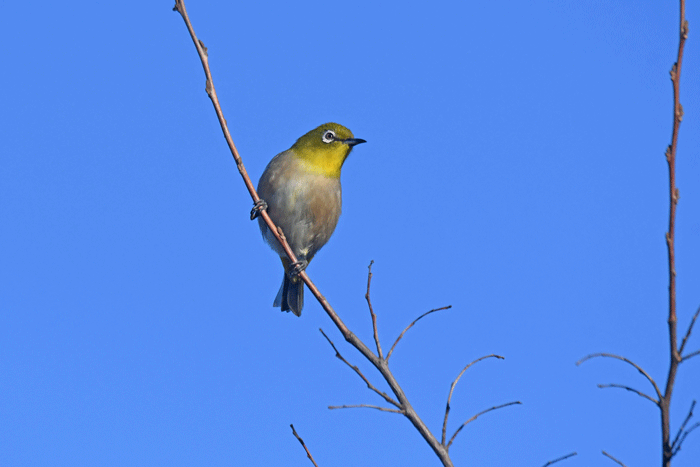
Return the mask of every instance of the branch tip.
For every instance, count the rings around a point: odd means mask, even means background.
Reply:
[[[603,450],[602,453],[605,456],[609,458],[623,467],[626,467],[626,465],[614,457]]]
[[[302,438],[299,436],[294,427],[293,424],[290,424],[293,434],[297,439],[303,447],[306,452],[308,457],[315,467],[318,467],[310,452],[306,446]]]
[[[475,420],[480,416],[491,411],[513,405],[523,405],[519,400],[511,402],[496,406],[494,406],[481,412],[480,412],[473,416],[461,425],[455,432],[449,441],[445,446],[448,450],[449,449],[454,440],[459,433],[466,425]]]
[[[573,452],[548,462],[541,467],[547,467],[555,463],[569,458],[577,455],[577,452]]]
[[[445,310],[452,308],[452,305],[448,305],[440,308],[433,309],[421,315],[405,328],[402,332],[397,338],[387,355],[386,360],[388,361],[396,346],[400,340],[401,340],[405,333],[421,319],[426,316],[435,312]]]

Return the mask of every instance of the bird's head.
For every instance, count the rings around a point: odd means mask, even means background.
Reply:
[[[366,142],[362,139],[355,138],[350,130],[338,123],[326,123],[300,137],[292,147],[291,151],[304,162],[311,171],[331,177],[338,178],[343,164],[354,146]]]

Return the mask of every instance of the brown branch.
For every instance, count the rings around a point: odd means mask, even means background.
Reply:
[[[396,346],[401,339],[404,335],[411,327],[415,325],[417,321],[430,314],[439,311],[450,309],[453,306],[449,305],[444,307],[433,309],[421,315],[412,322],[412,323],[408,325],[398,337],[390,349],[389,353],[387,354],[386,361],[388,361]]]
[[[446,446],[448,450],[458,434],[466,425],[475,420],[480,416],[486,413],[497,409],[502,408],[513,405],[519,405],[523,404],[519,401],[515,401],[492,407],[476,414],[469,419],[465,422],[458,428],[450,439]]]
[[[446,448],[441,445],[412,407],[405,394],[393,374],[389,369],[387,360],[376,355],[352,332],[346,326],[306,273],[302,271],[299,276],[336,326],[345,340],[359,351],[380,373],[399,402],[392,402],[400,407],[405,415],[420,434],[426,441],[445,467],[452,467],[453,465]],[[255,205],[260,199],[246,171],[241,158],[233,142],[216,93],[208,61],[208,53],[202,42],[197,38],[185,7],[184,0],[176,0],[173,10],[179,13],[183,19],[194,44],[203,67],[206,78],[206,91],[212,102],[225,138],[244,182]],[[258,213],[274,235],[291,262],[297,262],[296,258],[286,240],[281,237],[278,229],[270,218],[267,212],[263,209]]]
[[[373,276],[371,269],[374,262],[373,259],[368,266],[368,270],[367,291],[365,295],[365,298],[368,304],[369,309],[371,316],[373,326],[374,338],[376,345],[378,355],[380,359],[384,359],[378,335],[376,314],[374,313],[373,308],[371,301],[370,294],[370,290],[371,280]]]
[[[682,355],[700,310],[698,309],[690,322],[688,330],[678,346],[677,335],[675,244],[675,227],[676,211],[680,195],[676,183],[676,159],[678,143],[678,136],[684,112],[680,100],[680,83],[684,48],[689,29],[688,22],[685,18],[685,0],[679,0],[679,41],[676,61],[670,71],[673,90],[673,120],[671,142],[668,146],[665,153],[669,171],[669,213],[668,230],[665,235],[668,254],[668,326],[670,354],[670,362],[663,395],[654,380],[640,367],[624,357],[601,353],[590,355],[579,361],[577,365],[591,358],[599,356],[619,359],[628,363],[642,373],[653,386],[659,399],[655,402],[650,396],[625,386],[616,385],[598,386],[602,387],[617,387],[629,390],[657,403],[661,416],[662,438],[662,467],[670,467],[672,458],[677,450],[673,449],[688,432],[683,432],[683,427],[672,444],[670,440],[670,406],[678,367],[681,362],[700,354],[700,350],[689,354],[684,357]],[[622,465],[624,465],[604,452],[609,457]]]
[[[675,250],[675,220],[679,194],[675,179],[677,146],[679,129],[683,116],[683,108],[680,102],[680,81],[684,48],[685,42],[688,36],[688,23],[685,17],[685,0],[680,0],[679,29],[679,42],[677,58],[670,72],[673,88],[673,123],[671,143],[666,151],[666,155],[669,171],[669,226],[666,236],[668,255],[669,289],[668,330],[669,328],[670,364],[663,398],[660,398],[662,433],[663,467],[670,467],[673,454],[673,449],[670,443],[670,405],[678,366],[682,359],[677,344],[676,287]]]
[[[696,422],[693,426],[683,433],[675,449],[673,450],[672,455],[674,456],[679,452],[684,441],[689,434],[700,426],[700,422]]]
[[[173,10],[181,14],[196,48],[206,76],[206,91],[212,102],[225,138],[240,173],[254,203],[257,203],[260,199],[248,174],[232,139],[216,93],[209,65],[207,50],[196,36],[185,7],[184,0],[176,0]],[[335,312],[328,302],[308,276],[304,270],[298,275],[304,282],[345,338],[349,342],[364,354],[370,351],[364,345],[346,326]],[[272,232],[292,263],[298,261],[285,239],[280,236],[278,229],[265,210],[261,210],[259,214]]]
[[[293,426],[293,424],[290,424],[291,429],[292,427],[293,434],[301,444],[305,450],[307,454],[307,456],[313,464],[316,467],[318,467],[310,452],[302,439],[297,433]]]
[[[686,361],[695,356],[700,355],[700,350],[697,350],[683,357],[681,361]]]
[[[368,388],[372,390],[383,398],[388,402],[397,407],[401,410],[401,405],[395,401],[387,394],[377,389],[363,374],[358,367],[349,363],[339,352],[334,344],[321,328],[320,331],[332,347],[336,353],[336,357],[342,361],[357,373],[366,384]]]
[[[405,413],[401,410],[381,407],[373,405],[365,404],[356,404],[354,405],[330,406],[328,406],[328,409],[334,409],[357,408],[370,408],[382,411],[402,414]]]
[[[649,400],[658,406],[659,405],[659,401],[642,392],[624,385],[620,385],[612,383],[613,384],[598,384],[597,387],[600,388],[617,388],[624,389],[637,394],[640,396]]]
[[[624,467],[628,467],[626,465],[614,457],[603,450],[602,453],[604,455],[620,465],[620,466]]]
[[[548,462],[541,467],[547,467],[555,463],[566,459],[577,455],[577,452],[573,452],[571,453],[566,455]]]
[[[700,312],[700,306],[698,309],[691,320],[687,331],[682,340],[681,344],[679,348],[678,353],[682,356],[685,346],[691,334],[692,330]]]
[[[657,385],[651,376],[644,370],[641,367],[630,360],[624,357],[612,354],[606,353],[595,353],[586,356],[575,363],[578,367],[580,365],[584,362],[593,358],[600,357],[612,358],[620,360],[634,367],[640,373],[651,383],[654,388],[658,398],[662,400],[662,395]]]
[[[693,411],[696,404],[696,400],[693,400],[690,407],[689,412],[681,426],[673,442],[672,443],[672,447],[675,446],[682,434],[687,424],[692,417],[693,415]]]
[[[680,427],[676,436],[671,444],[672,452],[674,456],[680,449],[682,443],[686,436],[692,431],[700,424],[696,424],[687,431],[685,431],[685,427],[693,416],[693,411],[696,404],[696,400],[693,400],[690,407],[689,411],[684,421]]]
[[[432,449],[445,467],[453,467],[448,451],[435,437],[420,418],[411,405],[402,389],[389,369],[386,359],[381,359],[370,351],[365,344],[349,331],[346,340],[363,354],[375,367],[382,375],[398,399],[398,403],[383,393],[372,386],[356,367],[352,366],[340,355],[332,341],[321,331],[336,352],[337,356],[357,372],[369,387],[383,397],[389,402],[401,409],[404,416],[410,421]]]
[[[449,412],[451,407],[450,404],[452,395],[455,387],[457,383],[466,370],[476,363],[480,361],[491,357],[499,359],[504,359],[504,357],[494,354],[490,354],[492,355],[483,356],[473,361],[464,367],[463,369],[452,383],[450,389],[446,406],[443,425],[442,430],[442,435],[441,444],[445,445],[446,435],[446,427],[447,425]]]

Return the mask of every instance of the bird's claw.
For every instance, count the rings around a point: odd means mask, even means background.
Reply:
[[[250,219],[253,220],[259,216],[261,211],[267,209],[268,207],[267,203],[262,199],[259,199],[254,205],[254,206],[251,211],[250,215]]]
[[[301,272],[305,270],[308,265],[308,261],[304,260],[300,260],[290,264],[289,268],[290,270],[290,276],[293,277],[299,275]]]

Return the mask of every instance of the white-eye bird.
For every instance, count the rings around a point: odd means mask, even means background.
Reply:
[[[320,249],[327,243],[335,229],[341,212],[341,190],[340,175],[343,164],[355,145],[367,142],[362,139],[355,138],[349,129],[336,123],[326,123],[300,137],[292,147],[274,157],[267,166],[259,181],[257,191],[261,201],[254,207],[251,217],[256,217],[259,211],[265,207],[274,224],[281,228],[291,248],[297,259],[297,263],[291,263],[278,242],[261,217],[259,223],[263,236],[273,249],[279,254],[284,267],[284,280],[272,305],[300,316],[303,306],[304,283],[298,276]]]

